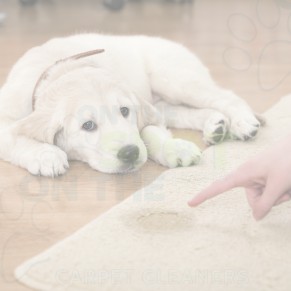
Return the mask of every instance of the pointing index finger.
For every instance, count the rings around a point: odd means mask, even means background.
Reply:
[[[222,179],[214,182],[199,193],[191,200],[188,203],[189,206],[193,207],[197,206],[205,201],[218,195],[231,189],[236,187],[243,186],[245,181],[245,177],[241,175],[240,171],[235,171],[235,172],[228,175]]]

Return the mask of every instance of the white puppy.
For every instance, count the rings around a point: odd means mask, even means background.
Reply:
[[[136,170],[144,164],[148,157],[166,167],[188,166],[198,163],[201,153],[196,144],[180,139],[173,139],[165,126],[202,130],[207,144],[214,144],[223,140],[227,134],[242,140],[253,138],[259,129],[260,124],[247,104],[233,93],[218,87],[213,81],[204,65],[189,51],[181,45],[164,39],[144,36],[109,36],[94,34],[84,34],[53,39],[42,45],[31,49],[16,63],[0,92],[0,128],[1,132],[0,151],[0,158],[27,169],[30,173],[48,176],[56,176],[65,172],[68,167],[68,159],[86,162],[93,168],[102,172],[119,173]]]

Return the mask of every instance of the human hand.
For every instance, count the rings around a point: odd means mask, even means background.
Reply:
[[[252,158],[222,179],[214,182],[188,202],[189,206],[193,207],[197,206],[205,201],[233,188],[240,187],[244,187],[245,189],[248,202],[253,212],[253,216],[257,220],[264,218],[269,212],[273,206],[278,205],[291,199],[291,135],[288,138],[282,141],[271,148]]]

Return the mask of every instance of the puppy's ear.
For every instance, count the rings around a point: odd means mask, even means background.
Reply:
[[[47,87],[54,81],[64,74],[83,65],[91,65],[91,62],[78,62],[77,60],[83,59],[104,52],[103,48],[95,50],[88,51],[59,60],[45,70],[36,83],[33,93],[32,100],[32,109],[34,110],[30,115],[23,119],[18,121],[18,123],[15,128],[15,133],[19,135],[23,135],[41,142],[53,144],[54,142],[55,135],[61,130],[64,123],[62,111],[53,100],[49,100],[48,104],[41,104],[35,108],[35,104],[39,95],[46,90]],[[40,98],[41,103],[48,101],[47,99]]]
[[[163,121],[162,116],[158,110],[151,104],[147,101],[137,97],[133,95],[132,94],[131,99],[135,107],[137,112],[138,126],[139,130],[140,130],[146,126],[151,125],[155,125],[160,126],[158,125],[163,125]]]
[[[54,144],[54,140],[55,136],[62,128],[62,121],[58,118],[56,114],[52,115],[49,112],[35,111],[24,119],[18,121],[14,130],[17,135],[22,135],[27,137],[31,139],[34,139],[41,142],[52,144]]]

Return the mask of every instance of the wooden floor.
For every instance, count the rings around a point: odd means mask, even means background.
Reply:
[[[291,91],[291,22],[289,16],[291,12],[291,6],[288,1],[220,0],[197,0],[183,5],[162,1],[131,1],[121,12],[112,12],[105,9],[98,0],[78,0],[40,0],[34,7],[22,7],[17,0],[0,0],[0,12],[7,12],[7,19],[0,27],[0,83],[2,84],[13,63],[28,49],[43,42],[52,37],[83,32],[99,32],[117,34],[137,34],[158,35],[183,43],[196,53],[210,69],[213,76],[220,85],[231,89],[247,100],[256,111],[262,112]],[[165,169],[149,161],[139,172],[128,175],[110,175],[99,173],[80,163],[72,163],[68,174],[60,178],[50,179],[30,176],[26,171],[0,161],[0,290],[7,291],[29,290],[16,282],[13,276],[13,269],[20,263],[67,236],[156,178]],[[177,131],[176,135],[196,140],[199,145],[204,148],[199,134],[186,131]]]

